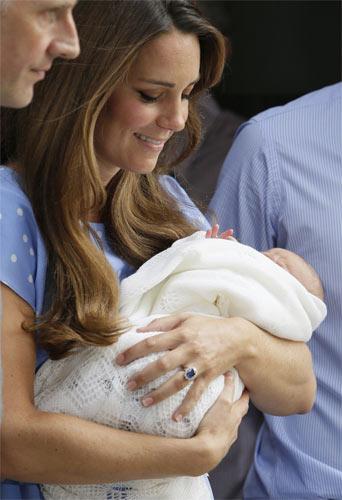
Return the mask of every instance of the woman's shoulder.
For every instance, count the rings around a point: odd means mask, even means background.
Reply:
[[[6,186],[4,187],[10,188],[10,187],[15,191],[17,190],[23,192],[20,183],[20,177],[17,171],[10,167],[5,165],[1,165],[0,167],[0,171],[1,187]]]
[[[167,192],[178,200],[188,203],[190,205],[195,206],[194,204],[182,186],[178,182],[175,178],[170,175],[159,175],[159,181],[163,188],[167,190]]]
[[[159,179],[162,186],[171,196],[175,198],[180,209],[185,216],[201,229],[206,230],[211,226],[203,214],[190,198],[189,196],[177,180],[169,175],[161,175]]]
[[[9,237],[15,237],[16,233],[22,233],[21,236],[24,242],[27,238],[29,233],[33,239],[40,238],[40,232],[36,221],[31,203],[23,188],[23,184],[19,173],[10,167],[2,166],[0,168],[0,214],[2,235],[5,240]]]
[[[35,310],[40,312],[42,307],[43,293],[47,263],[47,255],[44,243],[29,200],[22,187],[20,177],[17,172],[8,167],[0,167],[0,230],[1,234],[0,271],[0,281],[9,287],[29,304]]]
[[[7,166],[0,166],[0,187],[1,199],[0,197],[2,211],[7,209],[16,203],[20,203],[21,207],[25,206],[24,207],[32,213],[33,213],[30,201],[29,200],[23,189],[21,179],[19,174],[14,169]]]

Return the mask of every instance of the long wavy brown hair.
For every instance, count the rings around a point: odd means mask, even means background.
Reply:
[[[159,175],[188,155],[198,143],[200,135],[200,122],[196,112],[196,96],[217,83],[221,76],[226,56],[226,45],[223,36],[197,10],[193,1],[179,0],[81,0],[75,8],[74,15],[81,42],[81,56],[74,61],[57,62],[44,80],[37,85],[33,102],[27,109],[3,112],[4,131],[2,146],[3,160],[19,165],[24,188],[30,200],[49,255],[49,267],[54,286],[52,302],[48,310],[31,325],[25,325],[26,330],[38,332],[41,344],[53,359],[61,358],[80,345],[107,345],[114,342],[125,326],[119,315],[118,306],[119,291],[116,276],[104,255],[96,235],[88,221],[89,213],[95,209],[101,213],[112,250],[136,268],[154,255],[170,246],[177,239],[185,236],[197,229],[183,215],[175,202],[160,185]],[[100,112],[117,85],[125,79],[141,48],[153,38],[175,28],[182,32],[195,34],[199,39],[201,54],[200,79],[196,85],[189,106],[189,116],[185,129],[170,140],[152,174],[139,174],[120,170],[106,188],[101,182],[94,149],[94,128]],[[183,146],[181,150],[174,144],[178,139]],[[176,150],[181,153],[173,159]]]

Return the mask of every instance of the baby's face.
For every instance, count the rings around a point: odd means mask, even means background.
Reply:
[[[322,300],[324,299],[324,293],[321,281],[315,270],[300,256],[288,250],[280,248],[274,248],[262,253],[278,265],[287,271],[297,279],[308,291]]]

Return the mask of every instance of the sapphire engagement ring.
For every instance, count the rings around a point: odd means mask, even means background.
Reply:
[[[197,376],[198,373],[196,368],[194,367],[188,367],[184,369],[184,378],[189,381],[193,381]]]

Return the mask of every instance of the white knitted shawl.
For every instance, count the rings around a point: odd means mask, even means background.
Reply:
[[[165,401],[148,408],[141,407],[141,398],[174,374],[176,370],[132,393],[126,389],[127,380],[149,363],[159,358],[163,353],[152,354],[121,368],[114,363],[116,355],[147,336],[154,335],[159,332],[144,334],[136,332],[136,327],[147,324],[153,317],[186,311],[222,317],[236,316],[243,317],[276,336],[295,341],[308,341],[316,328],[326,315],[326,308],[323,302],[311,294],[293,277],[262,254],[249,247],[233,241],[218,239],[205,239],[202,231],[191,236],[175,242],[170,248],[150,259],[133,275],[123,281],[121,285],[121,312],[134,326],[119,338],[117,343],[108,347],[92,347],[81,349],[70,357],[57,361],[48,360],[37,373],[35,384],[35,403],[41,410],[74,415],[116,428],[151,434],[186,438],[194,434],[203,416],[219,395],[223,387],[223,375],[213,381],[189,416],[179,423],[173,421],[170,416],[180,404],[191,385]],[[164,479],[128,481],[119,483],[94,485],[41,485],[44,498],[53,499],[160,500],[206,500],[213,498],[203,477],[178,477]],[[243,385],[234,369],[235,379],[235,400],[242,394]]]

